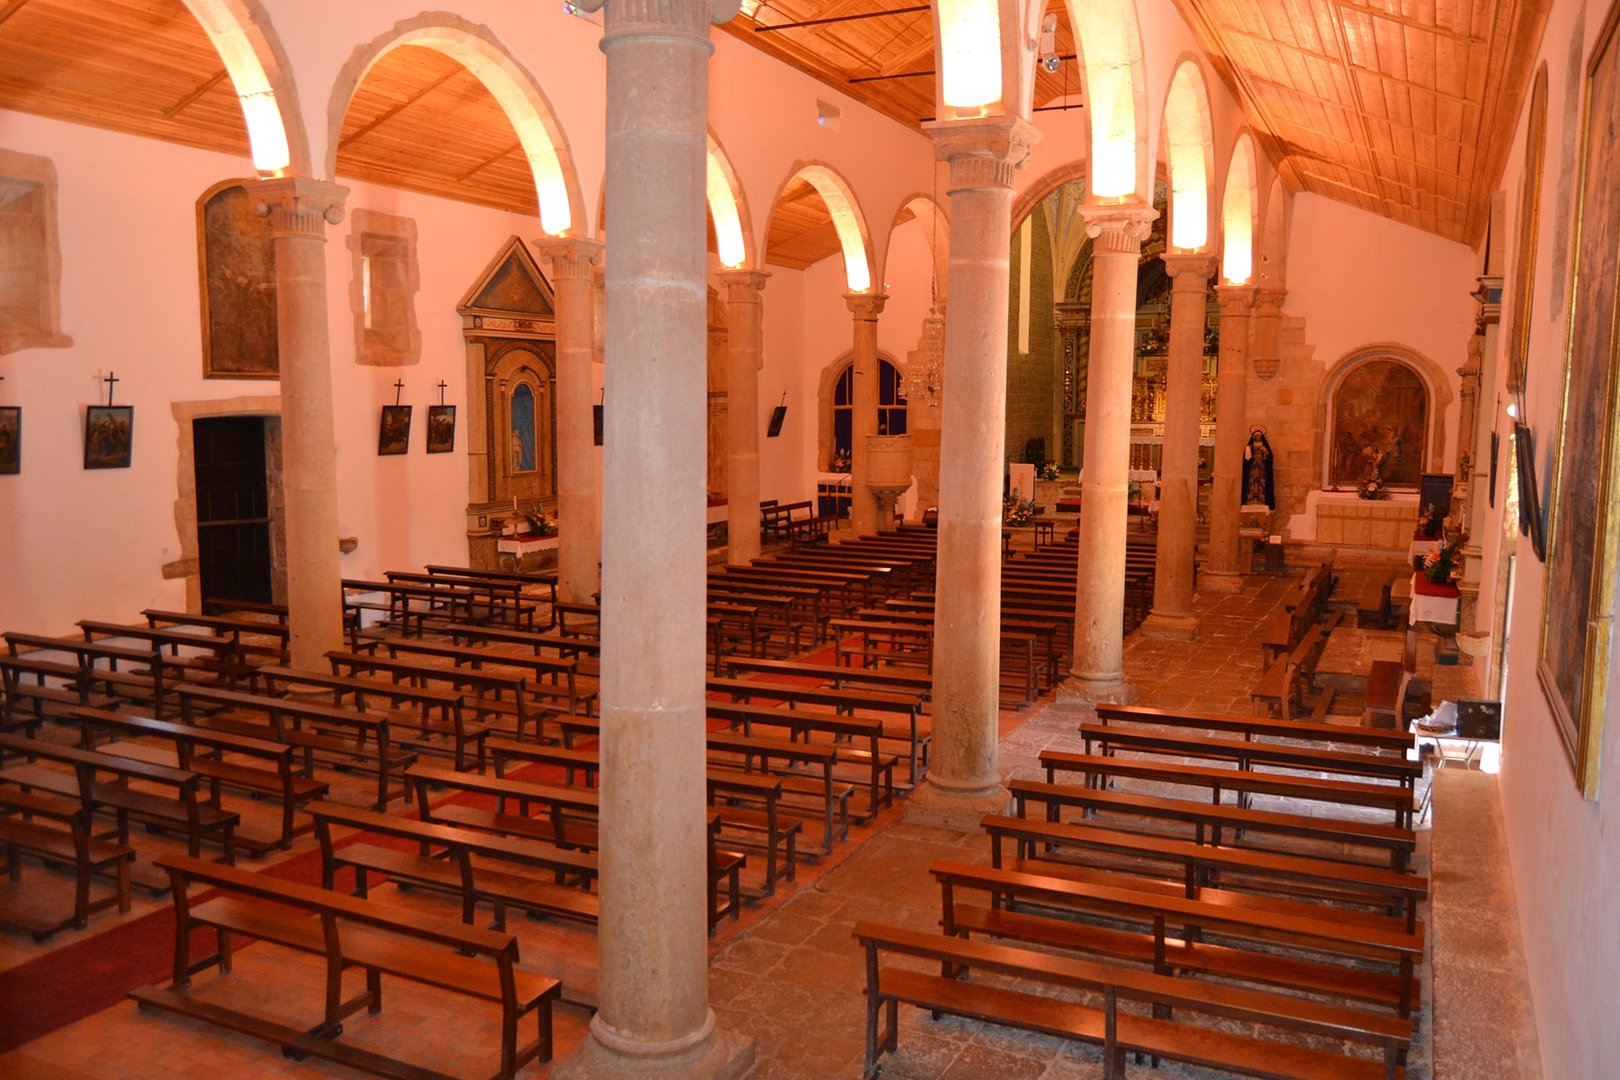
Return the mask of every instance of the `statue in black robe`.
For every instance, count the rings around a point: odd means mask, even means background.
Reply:
[[[1256,428],[1251,434],[1245,447],[1242,477],[1242,503],[1246,505],[1264,504],[1273,511],[1276,507],[1273,478],[1273,454],[1263,429]]]

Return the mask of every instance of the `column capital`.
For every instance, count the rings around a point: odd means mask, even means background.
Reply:
[[[1082,204],[1077,211],[1085,224],[1086,234],[1094,241],[1093,254],[1139,254],[1142,242],[1150,235],[1152,222],[1160,215],[1151,206],[1138,202],[1117,204]]]
[[[1032,146],[1041,138],[1041,132],[1027,121],[1015,116],[1004,115],[928,122],[922,125],[934,142],[936,160],[949,161],[950,171],[947,194],[969,189],[1011,188],[1013,172],[1027,164]]]
[[[886,294],[847,293],[844,298],[856,321],[864,321],[875,322],[881,313],[888,298]]]
[[[1200,252],[1167,253],[1161,257],[1167,274],[1182,287],[1192,287],[1203,288],[1215,272],[1217,261],[1213,254]],[[1185,283],[1179,281],[1184,277],[1189,280]]]
[[[592,266],[600,262],[603,250],[602,241],[582,238],[544,236],[535,242],[535,251],[541,257],[550,261],[553,280],[577,280],[590,278]]]
[[[1279,287],[1256,287],[1255,303],[1256,314],[1260,316],[1280,316],[1283,305],[1287,295],[1287,289]]]
[[[345,201],[350,189],[340,185],[305,177],[285,176],[245,181],[242,185],[253,201],[255,215],[270,218],[273,237],[290,236],[304,236],[324,239],[326,224],[337,224],[343,220]]]
[[[1254,306],[1258,291],[1254,286],[1245,284],[1218,284],[1215,288],[1221,317],[1247,317]]]
[[[721,271],[716,275],[720,282],[726,286],[728,302],[759,302],[759,295],[763,290],[771,274],[767,271],[740,268]]]
[[[630,8],[635,22],[655,22],[667,20],[667,13],[662,20],[658,17],[668,5],[657,0],[613,0],[616,9]],[[711,23],[722,24],[732,19],[740,10],[740,0],[706,0],[706,2],[693,5],[702,9]],[[604,7],[607,0],[574,0],[573,7],[586,12],[594,12]]]

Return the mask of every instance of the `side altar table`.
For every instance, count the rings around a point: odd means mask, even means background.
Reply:
[[[1457,626],[1459,615],[1460,593],[1457,585],[1449,583],[1438,583],[1431,581],[1422,573],[1414,573],[1412,579],[1412,593],[1409,611],[1409,623],[1413,625],[1424,622],[1453,626]]]

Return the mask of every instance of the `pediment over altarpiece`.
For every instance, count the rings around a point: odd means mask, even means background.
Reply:
[[[525,327],[520,324],[541,324],[549,331],[555,323],[554,292],[537,262],[519,237],[513,236],[488,265],[465,295],[458,306],[458,311],[471,322],[491,329],[491,322],[519,324],[512,329],[541,330],[541,325]]]

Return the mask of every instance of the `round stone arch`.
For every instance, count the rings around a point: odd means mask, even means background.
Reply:
[[[845,350],[822,370],[818,384],[817,407],[817,448],[816,471],[829,471],[834,451],[834,414],[836,385],[844,370],[854,362],[854,350]],[[892,354],[880,349],[877,354],[880,362],[890,365],[898,374],[903,375],[905,368]],[[908,431],[910,405],[908,405]]]
[[[1349,352],[1330,368],[1323,382],[1317,412],[1317,432],[1313,473],[1324,490],[1333,490],[1332,465],[1336,438],[1335,419],[1337,398],[1347,376],[1371,363],[1385,361],[1402,365],[1416,375],[1427,394],[1427,412],[1422,440],[1423,458],[1419,466],[1419,472],[1438,472],[1445,468],[1446,420],[1454,396],[1451,383],[1440,366],[1419,352],[1403,345],[1388,342],[1365,345]]]

